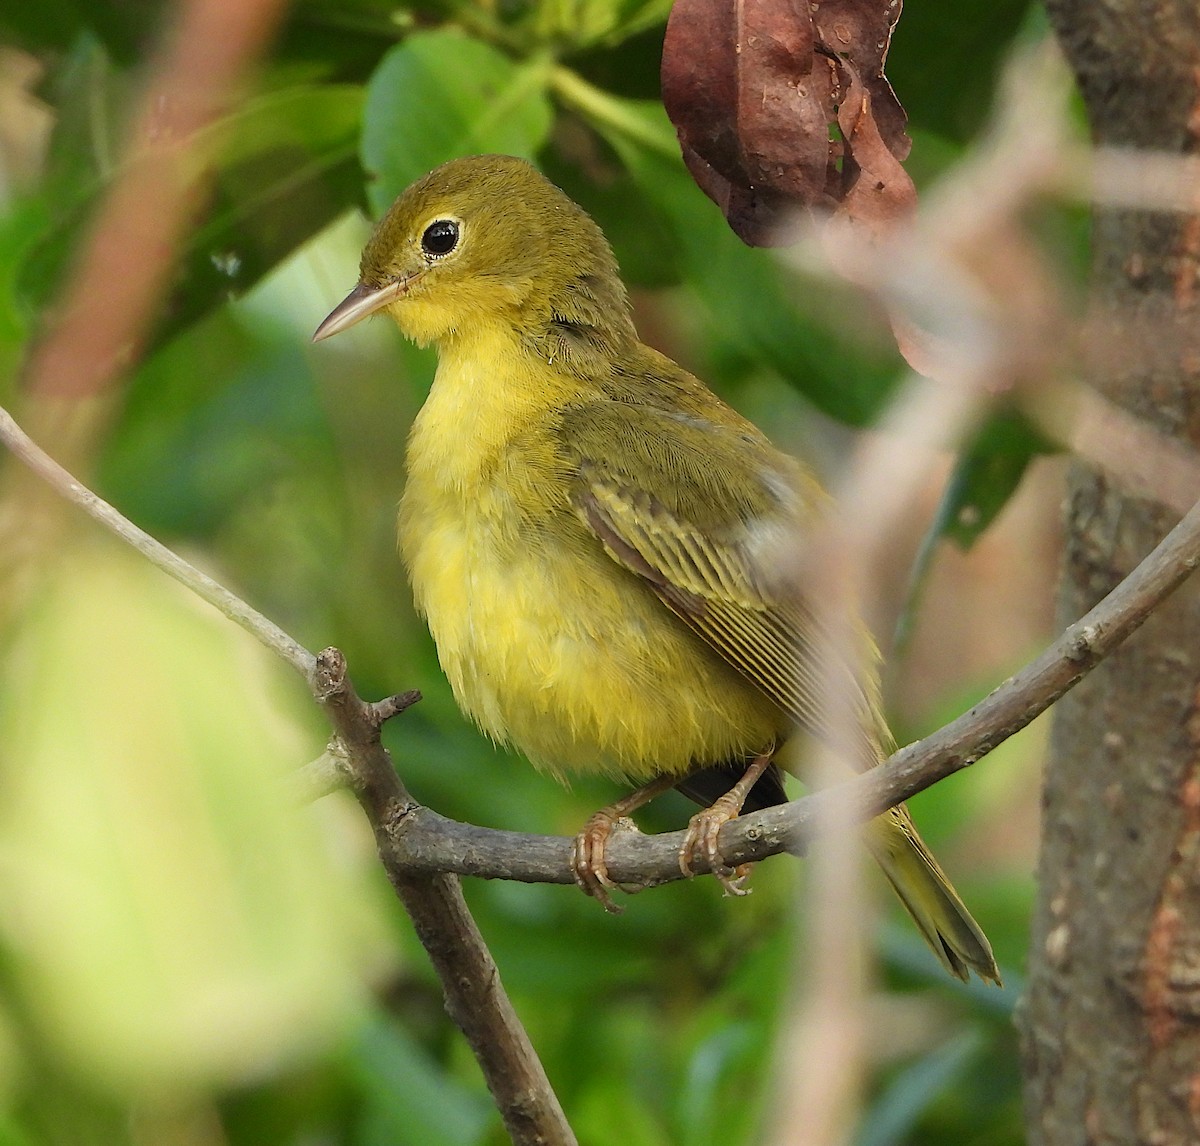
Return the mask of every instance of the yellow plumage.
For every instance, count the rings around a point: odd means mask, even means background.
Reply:
[[[686,371],[637,340],[611,250],[589,216],[523,161],[489,155],[447,164],[408,189],[384,218],[364,253],[359,286],[317,332],[322,338],[385,308],[410,338],[438,345],[439,365],[430,394],[412,428],[399,526],[402,555],[456,699],[481,728],[556,776],[595,770],[640,783],[665,775],[682,780],[708,768],[739,776],[749,759],[775,750],[799,725],[823,733],[810,616],[781,556],[822,511],[825,498],[814,478]],[[952,973],[999,980],[989,946],[901,807],[870,824],[865,840],[936,954]],[[859,699],[865,759],[877,763],[887,741],[871,681],[863,688],[847,674],[845,683]]]
[[[747,745],[764,744],[782,728],[778,713],[766,698],[749,693],[738,674],[681,625],[664,623],[664,607],[635,575],[617,566],[576,517],[569,503],[552,427],[567,396],[554,370],[527,360],[503,333],[484,330],[443,358],[427,401],[414,424],[409,442],[408,476],[400,513],[400,542],[419,610],[427,617],[443,668],[462,707],[492,738],[518,746],[537,765],[560,776],[577,771],[598,771],[640,782],[662,772],[685,774],[698,759],[723,760],[744,754]],[[499,375],[516,384],[499,387],[487,384]],[[485,376],[475,375],[475,363],[487,363]]]

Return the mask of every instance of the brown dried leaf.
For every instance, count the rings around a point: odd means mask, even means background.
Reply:
[[[879,123],[874,115],[872,94],[856,73],[852,73],[850,92],[837,110],[838,123],[846,144],[841,175],[843,191],[840,197],[840,210],[850,222],[866,229],[870,234],[879,235],[911,215],[916,206],[916,189],[895,152],[883,138]]]
[[[735,232],[750,246],[768,246],[778,242],[788,225],[794,208],[789,198],[766,190],[756,190],[730,181],[687,145],[683,145],[682,157],[698,186],[717,204]]]
[[[881,70],[901,4],[895,0],[676,0],[668,23],[662,63],[663,102],[678,132],[684,157],[696,181],[722,209],[735,233],[754,246],[787,240],[783,224],[792,210],[820,208],[878,228],[911,209],[914,198],[911,182],[899,164],[909,150],[904,113]],[[842,140],[830,138],[833,125],[841,132]]]
[[[906,133],[907,117],[883,71],[891,36],[901,11],[901,0],[820,0],[813,16],[818,42],[842,59],[865,82],[881,135],[887,146],[899,160],[906,159],[912,144]]]

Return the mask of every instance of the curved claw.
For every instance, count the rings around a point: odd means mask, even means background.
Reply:
[[[750,865],[742,865],[735,869],[726,864],[719,848],[719,834],[722,826],[738,816],[741,802],[731,792],[719,799],[711,806],[699,812],[691,818],[685,839],[679,851],[679,865],[683,874],[690,878],[696,875],[692,865],[698,860],[705,860],[709,869],[722,885],[727,895],[748,895],[751,889],[742,886],[750,873]]]
[[[618,886],[609,878],[605,858],[605,851],[608,841],[616,827],[618,821],[604,809],[591,816],[574,840],[571,857],[571,865],[576,884],[584,893],[597,899],[608,913],[619,914],[625,909],[615,903],[610,893]]]
[[[719,848],[719,832],[724,825],[738,816],[752,788],[770,765],[775,749],[774,744],[754,758],[739,781],[709,807],[699,812],[691,818],[684,842],[679,851],[679,865],[683,874],[689,878],[694,875],[692,864],[698,859],[705,858],[712,873],[722,885],[727,895],[746,895],[751,890],[743,886],[751,867],[747,864],[735,869],[726,864]]]
[[[609,913],[619,914],[624,910],[616,904],[609,893],[619,886],[609,878],[605,856],[608,841],[615,831],[624,826],[636,830],[628,815],[674,785],[674,777],[660,776],[591,816],[575,839],[572,849],[571,864],[576,884],[588,895],[596,898]]]

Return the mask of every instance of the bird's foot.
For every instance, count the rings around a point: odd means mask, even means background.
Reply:
[[[609,839],[617,831],[638,830],[628,815],[674,785],[674,777],[664,776],[653,780],[592,815],[574,840],[571,857],[571,865],[576,884],[588,895],[598,900],[607,912],[617,914],[624,910],[613,901],[610,892],[620,886],[609,877],[605,854]]]
[[[679,851],[679,866],[684,875],[690,878],[695,875],[694,865],[701,860],[706,861],[710,871],[722,885],[727,895],[739,896],[749,894],[750,889],[744,886],[752,865],[744,864],[734,868],[726,864],[719,848],[719,832],[724,825],[737,817],[743,800],[733,791],[719,798],[709,807],[699,812],[691,818],[684,841]]]
[[[711,872],[722,885],[727,895],[739,896],[749,894],[750,889],[744,886],[752,865],[744,864],[734,868],[725,863],[719,844],[719,834],[722,827],[738,816],[752,788],[769,766],[774,756],[775,748],[773,743],[767,750],[754,758],[741,778],[733,787],[710,806],[691,818],[684,842],[679,851],[679,866],[685,876],[692,877],[695,873],[692,864],[705,859]]]
[[[602,809],[591,816],[574,840],[571,857],[571,865],[576,883],[584,893],[597,899],[607,913],[620,914],[625,909],[615,903],[610,893],[619,886],[609,878],[605,854],[608,841],[622,823],[632,825],[632,821],[612,815],[609,809]]]

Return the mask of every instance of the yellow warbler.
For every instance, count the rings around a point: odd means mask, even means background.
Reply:
[[[612,908],[603,846],[615,820],[673,784],[713,810],[694,819],[680,862],[685,871],[703,853],[730,891],[741,890],[717,847],[717,830],[742,807],[758,808],[785,800],[775,753],[800,725],[820,734],[824,726],[815,691],[811,614],[779,571],[784,544],[819,517],[826,500],[814,477],[679,365],[638,341],[614,255],[600,230],[584,211],[522,159],[481,156],[448,162],[406,189],[379,224],[362,255],[359,284],[316,330],[319,341],[380,310],[389,312],[407,337],[439,349],[437,376],[410,434],[398,533],[413,589],[460,707],[493,738],[517,746],[538,766],[557,776],[598,771],[644,786],[591,819],[576,842],[575,867],[580,886]],[[955,976],[1000,980],[989,945],[901,806],[870,823],[866,843],[937,957]],[[871,682],[857,691],[869,764],[882,759],[887,738]]]

